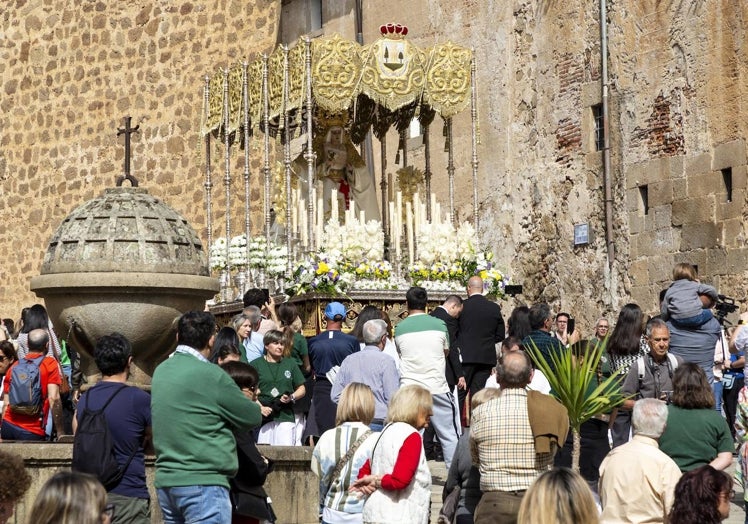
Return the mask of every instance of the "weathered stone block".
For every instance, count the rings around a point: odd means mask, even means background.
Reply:
[[[681,237],[680,250],[685,251],[699,248],[720,247],[722,240],[722,232],[723,226],[720,224],[706,222],[694,224],[684,224],[681,231]]]
[[[672,205],[672,225],[677,226],[712,221],[714,218],[714,196],[703,196],[705,197],[691,198],[674,201]]]
[[[723,221],[723,246],[728,248],[733,247],[741,247],[745,245],[745,237],[744,224],[742,218],[739,216],[734,218],[728,219]]]
[[[632,283],[632,285],[645,285],[649,283],[649,263],[647,259],[642,258],[634,261],[630,265],[628,273]]]
[[[745,271],[748,269],[748,248],[744,247],[739,248],[735,248],[727,251],[727,268],[726,273],[737,273]]]
[[[628,226],[629,232],[632,236],[645,231],[645,217],[637,212],[628,212]]]
[[[743,204],[743,198],[736,200],[734,192],[732,201],[728,202],[725,201],[725,194],[715,195],[715,217],[717,221],[739,218],[742,216]]]
[[[650,209],[664,204],[670,204],[673,200],[673,188],[672,181],[668,179],[669,180],[655,181],[651,182],[648,186],[648,196]]]
[[[738,139],[715,146],[712,158],[712,170],[720,170],[726,168],[744,165],[746,164],[746,145],[744,139]]]
[[[725,273],[727,270],[727,250],[721,247],[717,248],[712,248],[707,250],[706,255],[706,266],[702,269],[702,273],[705,274],[717,275]]]
[[[700,197],[705,195],[714,194],[722,187],[723,182],[720,173],[711,171],[707,173],[692,175],[686,179],[688,197]]]

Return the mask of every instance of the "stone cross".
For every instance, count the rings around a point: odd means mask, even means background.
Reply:
[[[125,136],[124,170],[124,175],[117,178],[116,184],[119,188],[125,180],[130,181],[132,187],[138,187],[138,181],[130,172],[131,146],[131,135],[139,131],[139,124],[133,128],[131,126],[131,116],[125,116],[124,121],[125,127],[117,129],[117,136],[124,134]]]

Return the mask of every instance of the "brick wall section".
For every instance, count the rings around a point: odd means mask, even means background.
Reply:
[[[123,138],[116,138],[116,128],[122,126],[122,117],[129,113],[141,132],[133,136],[133,173],[145,188],[184,215],[204,239],[203,168],[198,147],[204,76],[225,65],[271,50],[276,41],[280,2],[275,0],[242,1],[236,0],[172,0],[165,2],[124,2],[49,0],[7,0],[0,11],[0,135],[0,244],[7,247],[0,256],[0,315],[17,317],[21,308],[38,300],[29,290],[29,279],[38,273],[47,242],[62,219],[81,203],[102,193],[123,170]],[[214,161],[214,216],[219,232],[224,220],[223,156],[216,150]],[[241,198],[241,160],[237,158],[234,176],[237,198]],[[236,205],[235,226],[243,224],[240,205]],[[254,178],[259,171],[256,165],[251,172]]]
[[[635,130],[633,137],[635,143],[645,143],[649,152],[653,157],[681,155],[685,153],[685,140],[683,132],[683,115],[674,107],[669,100],[661,94],[654,100],[652,112],[646,121],[646,126]]]
[[[565,53],[557,58],[556,71],[559,84],[558,101],[567,104],[581,100],[581,87],[585,79],[585,63],[580,55]],[[560,119],[555,133],[557,150],[556,162],[563,167],[572,167],[574,160],[574,155],[579,153],[582,140],[581,114],[582,109],[577,102],[576,110],[572,116]]]

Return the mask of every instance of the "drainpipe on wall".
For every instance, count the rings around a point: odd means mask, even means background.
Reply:
[[[615,254],[615,247],[613,237],[613,209],[610,155],[609,116],[608,93],[609,89],[607,51],[607,11],[606,0],[600,0],[600,23],[602,76],[601,74],[602,95],[603,135],[604,135],[603,162],[604,201],[605,221],[605,236],[609,269],[613,265]]]

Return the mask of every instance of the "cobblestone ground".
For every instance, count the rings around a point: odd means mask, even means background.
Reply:
[[[431,524],[436,524],[439,512],[442,505],[441,497],[447,474],[444,462],[429,461],[428,464],[432,474],[432,491]],[[745,520],[745,513],[743,507],[743,491],[741,487],[736,484],[734,487],[736,494],[731,505],[730,516],[723,522],[726,524],[744,524]],[[736,464],[736,460],[733,465],[727,471],[732,477]]]

